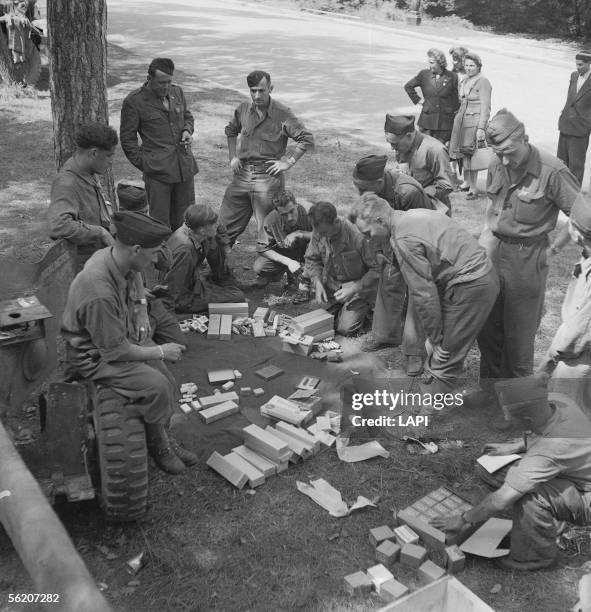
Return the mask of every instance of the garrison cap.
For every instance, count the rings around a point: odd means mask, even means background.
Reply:
[[[547,379],[536,376],[525,377],[515,378],[499,382],[495,384],[495,390],[501,407],[510,411],[537,407],[540,402],[548,399]]]
[[[488,141],[492,144],[499,144],[505,140],[519,128],[524,124],[507,109],[503,108],[489,121],[486,130],[486,136]]]
[[[411,115],[394,115],[386,114],[386,118],[385,122],[384,131],[397,135],[402,135],[414,131],[414,127],[415,117]]]
[[[132,182],[120,181],[117,186],[117,193],[120,209],[130,211],[144,211],[147,207],[146,192],[144,187]]]
[[[128,246],[138,245],[143,248],[154,248],[161,245],[171,234],[171,230],[168,226],[144,213],[132,211],[121,211],[113,214],[112,220],[116,230],[116,236],[119,241]]]
[[[570,212],[570,219],[575,228],[581,232],[586,238],[591,239],[591,203],[581,192],[575,200]]]
[[[591,62],[591,52],[587,51],[580,51],[580,52],[576,54],[575,59],[578,60],[582,60],[586,62]]]
[[[360,159],[356,164],[353,174],[353,178],[356,179],[366,181],[375,181],[383,178],[383,176],[387,161],[387,155],[369,155]]]

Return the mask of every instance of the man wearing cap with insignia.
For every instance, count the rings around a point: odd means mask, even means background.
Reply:
[[[485,214],[486,223],[480,242],[485,244],[501,281],[501,292],[478,339],[481,352],[480,378],[483,391],[491,393],[490,383],[496,379],[529,376],[533,371],[534,339],[542,316],[549,258],[569,241],[568,225],[561,229],[550,246],[548,236],[556,226],[558,215],[561,210],[568,215],[580,189],[578,181],[563,163],[551,155],[529,144],[524,125],[508,109],[502,109],[489,122],[486,132],[487,140],[496,154],[489,167],[487,183],[488,206]]]
[[[419,182],[427,194],[440,200],[451,213],[451,204],[449,195],[453,190],[450,161],[449,155],[443,143],[432,136],[418,132],[415,128],[415,121],[414,116],[396,116],[387,114],[384,128],[386,140],[395,152],[397,161],[409,164],[410,175]]]
[[[484,249],[459,223],[437,211],[419,209],[404,211],[392,210],[386,201],[371,193],[364,193],[352,208],[358,230],[368,237],[390,241],[397,263],[406,283],[416,320],[426,338],[427,359],[425,369],[428,376],[420,391],[433,397],[437,393],[452,393],[461,390],[464,361],[485,321],[499,291],[498,279]]]
[[[183,91],[179,86],[172,84],[174,64],[170,58],[155,58],[149,65],[147,79],[143,86],[130,93],[124,100],[121,111],[120,139],[122,148],[129,161],[142,172],[151,216],[162,221],[175,230],[182,224],[184,212],[195,201],[194,178],[199,169],[191,150],[194,131],[194,118],[188,107]],[[138,140],[138,135],[141,139],[141,146]]]
[[[419,375],[423,370],[425,340],[421,327],[417,326],[410,303],[407,309],[407,315],[402,336],[403,314],[406,292],[406,285],[395,260],[389,240],[372,240],[377,253],[381,253],[382,264],[372,324],[372,337],[362,344],[362,350],[370,352],[402,344],[407,363],[407,375],[412,376]],[[386,170],[387,155],[368,155],[358,161],[353,172],[353,182],[360,195],[368,192],[374,193],[388,202],[393,210],[403,211],[420,208],[431,210],[435,208],[433,201],[425,192],[419,183],[409,175],[390,169]]]
[[[591,73],[591,53],[585,51],[577,54],[575,60],[577,70],[571,73],[566,102],[559,118],[558,128],[560,132],[557,153],[557,157],[562,160],[576,177],[581,185],[583,180],[586,156],[591,130],[591,81],[589,77]]]
[[[66,356],[70,370],[78,376],[111,388],[129,401],[129,411],[136,411],[144,419],[148,449],[158,466],[164,471],[175,474],[184,470],[184,466],[196,463],[196,456],[181,447],[167,434],[166,430],[175,400],[176,382],[164,362],[178,362],[186,346],[171,342],[159,345],[149,340],[141,345],[133,340],[134,309],[131,281],[154,261],[162,243],[170,234],[168,226],[142,213],[124,211],[113,214],[113,222],[116,232],[115,245],[95,252],[71,284],[62,320],[62,334],[66,343]]]
[[[510,540],[510,555],[498,560],[502,567],[512,570],[537,570],[553,566],[558,558],[557,524],[564,521],[578,525],[591,525],[591,423],[572,399],[562,394],[548,394],[546,378],[533,376],[500,382],[495,385],[497,396],[506,418],[525,431],[533,431],[518,442],[489,444],[483,449],[491,455],[521,454],[521,459],[491,474],[477,463],[476,471],[492,492],[471,509],[460,515],[443,516],[432,519],[431,524],[438,529],[448,532],[457,532],[471,525],[479,524],[512,508],[513,519]]]
[[[538,371],[545,372],[552,375],[552,390],[571,396],[586,414],[591,415],[591,204],[587,198],[580,194],[572,207],[569,220],[569,231],[572,240],[582,248],[582,258],[576,265],[562,305],[562,322],[555,335],[546,355],[538,367]]]

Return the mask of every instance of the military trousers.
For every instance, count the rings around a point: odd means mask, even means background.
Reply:
[[[487,320],[478,338],[478,342],[481,354],[480,375],[482,387],[490,384],[496,379],[503,379],[532,375],[534,354],[534,339],[542,317],[548,268],[546,260],[547,239],[532,245],[514,244],[490,238],[489,254],[500,279],[500,292]]]
[[[174,231],[180,227],[184,221],[184,215],[187,208],[195,203],[195,197],[194,176],[184,182],[172,183],[165,183],[150,177],[144,173],[144,178],[146,193],[150,216],[166,224]]]
[[[445,392],[454,390],[462,377],[464,361],[479,333],[485,323],[499,292],[499,282],[495,272],[492,268],[487,274],[480,278],[467,282],[454,285],[446,289],[440,297],[442,312],[442,319],[443,337],[441,343],[442,348],[450,353],[450,357],[444,362],[438,361],[433,354],[428,355],[425,371],[432,376],[434,385],[439,387],[436,392]]]
[[[262,170],[248,170],[246,165],[233,178],[224,195],[220,210],[220,221],[226,228],[231,244],[235,242],[238,236],[244,232],[254,213],[257,227],[257,240],[262,243],[266,242],[263,224],[265,217],[272,209],[272,198],[274,194],[282,190],[284,186],[284,178],[283,174],[276,176],[269,175]]]
[[[547,482],[540,483],[534,491],[523,496],[515,502],[512,509],[513,519],[510,553],[512,559],[521,562],[553,561],[557,557],[558,549],[556,541],[557,535],[557,521],[565,521],[578,525],[587,525],[591,523],[591,492],[580,492],[570,480],[555,478]],[[475,471],[492,491],[502,487],[509,466],[491,474],[478,464]]]

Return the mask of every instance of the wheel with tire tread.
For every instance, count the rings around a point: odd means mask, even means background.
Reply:
[[[97,494],[100,506],[109,520],[120,521],[136,520],[144,515],[147,508],[148,486],[148,457],[144,424],[140,417],[131,413],[126,405],[127,400],[108,388],[98,387],[93,415],[96,438],[98,475]]]

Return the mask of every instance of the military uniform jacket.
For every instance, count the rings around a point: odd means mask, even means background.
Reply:
[[[182,132],[186,130],[193,134],[194,128],[193,116],[187,106],[183,91],[179,86],[171,85],[169,93],[169,111],[165,109],[162,101],[145,85],[126,96],[123,104],[121,114],[120,139],[122,148],[126,156],[133,165],[151,178],[166,183],[175,183],[187,181],[198,172],[197,164],[190,149],[180,143]],[[141,146],[138,142],[138,133],[141,138]]]
[[[568,215],[580,189],[576,178],[561,161],[553,156],[530,145],[530,154],[525,167],[524,174],[513,184],[508,172],[496,155],[488,168],[487,191],[490,202],[487,212],[487,224],[494,233],[511,238],[542,238],[554,229],[560,209]]]
[[[370,243],[353,224],[343,218],[336,218],[340,230],[334,235],[329,237],[323,236],[313,231],[305,256],[305,269],[307,276],[313,280],[320,279],[327,289],[333,292],[339,289],[344,282],[351,281],[357,281],[355,291],[360,297],[368,298],[374,294],[380,274],[380,270]]]
[[[401,172],[397,172],[393,170],[386,170],[383,177],[384,185],[378,196],[386,200],[394,210],[407,210],[419,208],[431,209],[435,209],[432,200],[424,191],[420,184],[413,178]]]
[[[560,132],[566,135],[575,136],[588,136],[591,132],[591,74],[585,81],[577,93],[576,88],[579,75],[576,71],[571,74],[566,102],[559,119],[558,127]]]
[[[581,259],[575,267],[575,271],[568,287],[562,307],[562,322],[552,341],[549,353],[554,359],[568,362],[569,359],[577,359],[583,356],[587,357],[591,364],[591,257]]]
[[[418,209],[403,212],[393,211],[390,218],[391,244],[400,268],[421,319],[425,334],[435,343],[441,342],[443,333],[441,297],[455,285],[476,280],[488,274],[492,267],[485,251],[471,235],[456,222],[439,212]]]
[[[420,70],[417,76],[406,83],[404,87],[406,92],[415,105],[421,100],[415,89],[420,86],[424,100],[421,113],[417,123],[419,127],[429,130],[452,130],[454,116],[459,106],[458,87],[458,75],[446,69],[437,79],[430,69]]]

